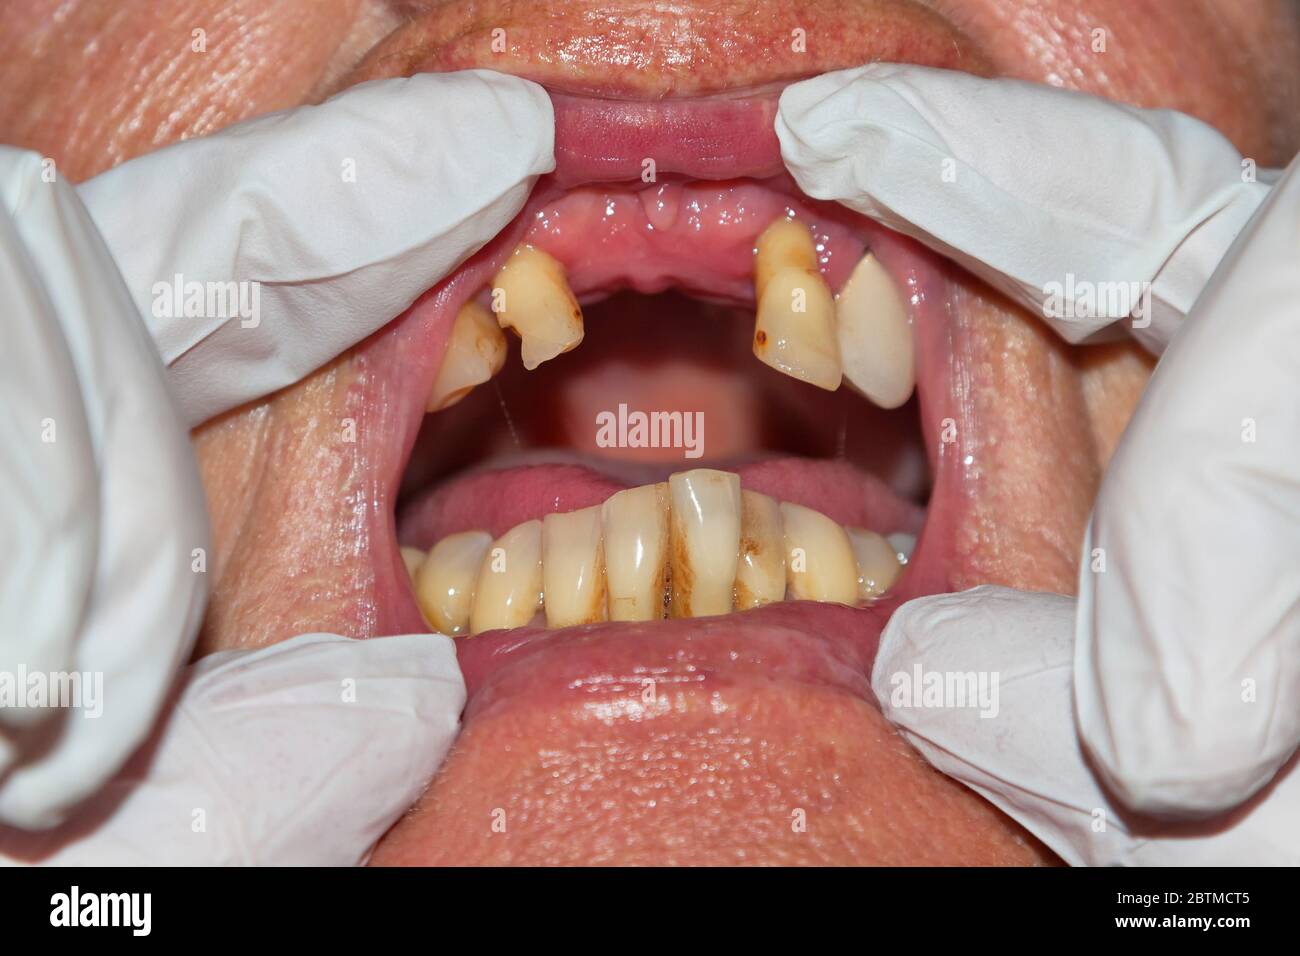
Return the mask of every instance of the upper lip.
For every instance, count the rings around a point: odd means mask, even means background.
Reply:
[[[535,80],[553,91],[605,98],[639,100],[708,95],[753,90],[872,61],[907,62],[979,73],[988,71],[985,56],[949,21],[916,0],[865,0],[850,4],[817,0],[793,6],[784,0],[683,0],[670,4],[649,4],[635,0],[607,0],[599,4],[576,2],[555,9],[546,5],[460,0],[451,3],[417,4],[410,21],[379,43],[357,68],[360,78],[487,67]]]

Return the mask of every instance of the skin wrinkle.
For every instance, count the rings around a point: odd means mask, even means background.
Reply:
[[[696,687],[675,691],[672,714],[625,720],[562,701],[512,699],[473,718],[426,796],[377,848],[375,862],[1038,862],[1050,855],[983,801],[931,769],[894,734],[874,707],[826,688],[769,688],[754,684],[716,696]],[[173,139],[318,97],[359,53],[357,0],[190,0],[156,7],[99,0],[10,0],[0,8],[0,140],[41,150],[75,181]],[[359,513],[379,507],[380,490],[364,481],[367,447],[338,445],[340,420],[357,416],[361,432],[387,427],[350,403],[361,375],[384,375],[358,350],[291,388],[198,430],[196,444],[213,513],[215,586],[201,649],[266,644],[306,629],[365,635],[366,563],[392,542],[347,540]],[[962,404],[976,454],[978,505],[960,531],[961,566],[976,580],[1073,591],[1077,546],[1097,480],[1151,365],[1133,345],[1073,351],[974,280],[963,278],[953,297],[954,330],[974,343]],[[971,69],[1059,82],[1133,103],[1181,108],[1223,129],[1243,152],[1275,165],[1294,152],[1300,130],[1300,13],[1294,3],[1132,0],[936,0],[929,4],[957,27],[943,54]],[[380,49],[431,54],[430,67],[484,65],[583,84],[610,74],[607,62],[586,68],[554,58],[553,50],[605,54],[601,44],[576,44],[586,2],[554,7],[486,2],[403,4],[395,9],[408,26],[389,32]],[[884,5],[806,2],[795,7],[811,42],[801,61],[728,40],[693,48],[684,61],[675,42],[628,30],[611,53],[644,67],[624,72],[620,95],[659,96],[750,83],[767,69],[813,72],[853,63],[855,44],[888,38],[882,25],[836,32],[852,10]],[[787,3],[734,4],[736,24],[719,24],[716,5],[676,4],[705,31],[733,25],[737,32],[774,24]],[[473,25],[502,24],[517,44],[514,58],[490,59]],[[1062,37],[1083,37],[1094,22],[1108,28],[1108,53],[1062,50]],[[208,29],[209,54],[189,53],[190,30]],[[343,84],[376,74],[377,50]],[[808,811],[807,833],[790,829],[793,808]],[[492,809],[506,812],[507,833],[491,833]],[[605,10],[644,11],[645,3],[611,3]],[[930,20],[915,4],[903,19]]]

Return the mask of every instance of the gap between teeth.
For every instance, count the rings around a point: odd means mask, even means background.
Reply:
[[[755,247],[755,284],[756,312],[753,351],[757,358],[777,371],[827,390],[837,390],[842,381],[882,408],[896,408],[907,401],[915,387],[915,347],[906,308],[885,268],[869,252],[858,262],[838,296],[834,296],[819,272],[816,246],[810,230],[797,220],[779,217],[761,233]],[[428,411],[437,411],[456,403],[475,386],[491,379],[503,366],[508,345],[502,329],[510,329],[520,338],[522,363],[529,370],[579,346],[583,338],[583,316],[562,264],[545,252],[527,243],[518,246],[494,277],[489,288],[491,311],[471,300],[457,313],[443,361],[427,402]]]
[[[641,621],[726,614],[788,599],[855,604],[872,601],[893,586],[915,543],[911,535],[897,534],[887,538],[870,530],[843,527],[817,511],[742,488],[737,474],[709,469],[697,469],[671,475],[668,481],[619,491],[601,505],[521,523],[495,540],[485,531],[468,531],[443,537],[427,553],[404,546],[402,553],[419,606],[433,630],[455,636],[526,626],[540,612],[551,629],[603,621]]]

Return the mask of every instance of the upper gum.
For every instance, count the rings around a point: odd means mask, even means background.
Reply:
[[[793,213],[812,228],[818,242],[822,272],[832,289],[841,286],[867,247],[854,213],[823,207],[789,194],[774,183],[755,181],[714,182],[700,181],[615,187],[594,185],[578,187],[534,209],[521,241],[539,247],[563,264],[572,290],[585,304],[621,287],[649,294],[673,288],[712,299],[752,305],[753,249],[758,235],[774,220]],[[679,211],[670,229],[656,228],[647,209],[646,193],[677,205]]]

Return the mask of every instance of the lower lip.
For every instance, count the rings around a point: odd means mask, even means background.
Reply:
[[[459,661],[468,689],[466,721],[493,707],[579,701],[583,706],[612,717],[634,717],[673,707],[674,694],[682,690],[720,692],[731,686],[791,682],[820,685],[866,699],[871,695],[868,676],[880,632],[899,600],[888,599],[866,608],[800,603],[779,604],[722,617],[631,623],[605,623],[552,631],[534,627],[490,633],[457,643]]]

